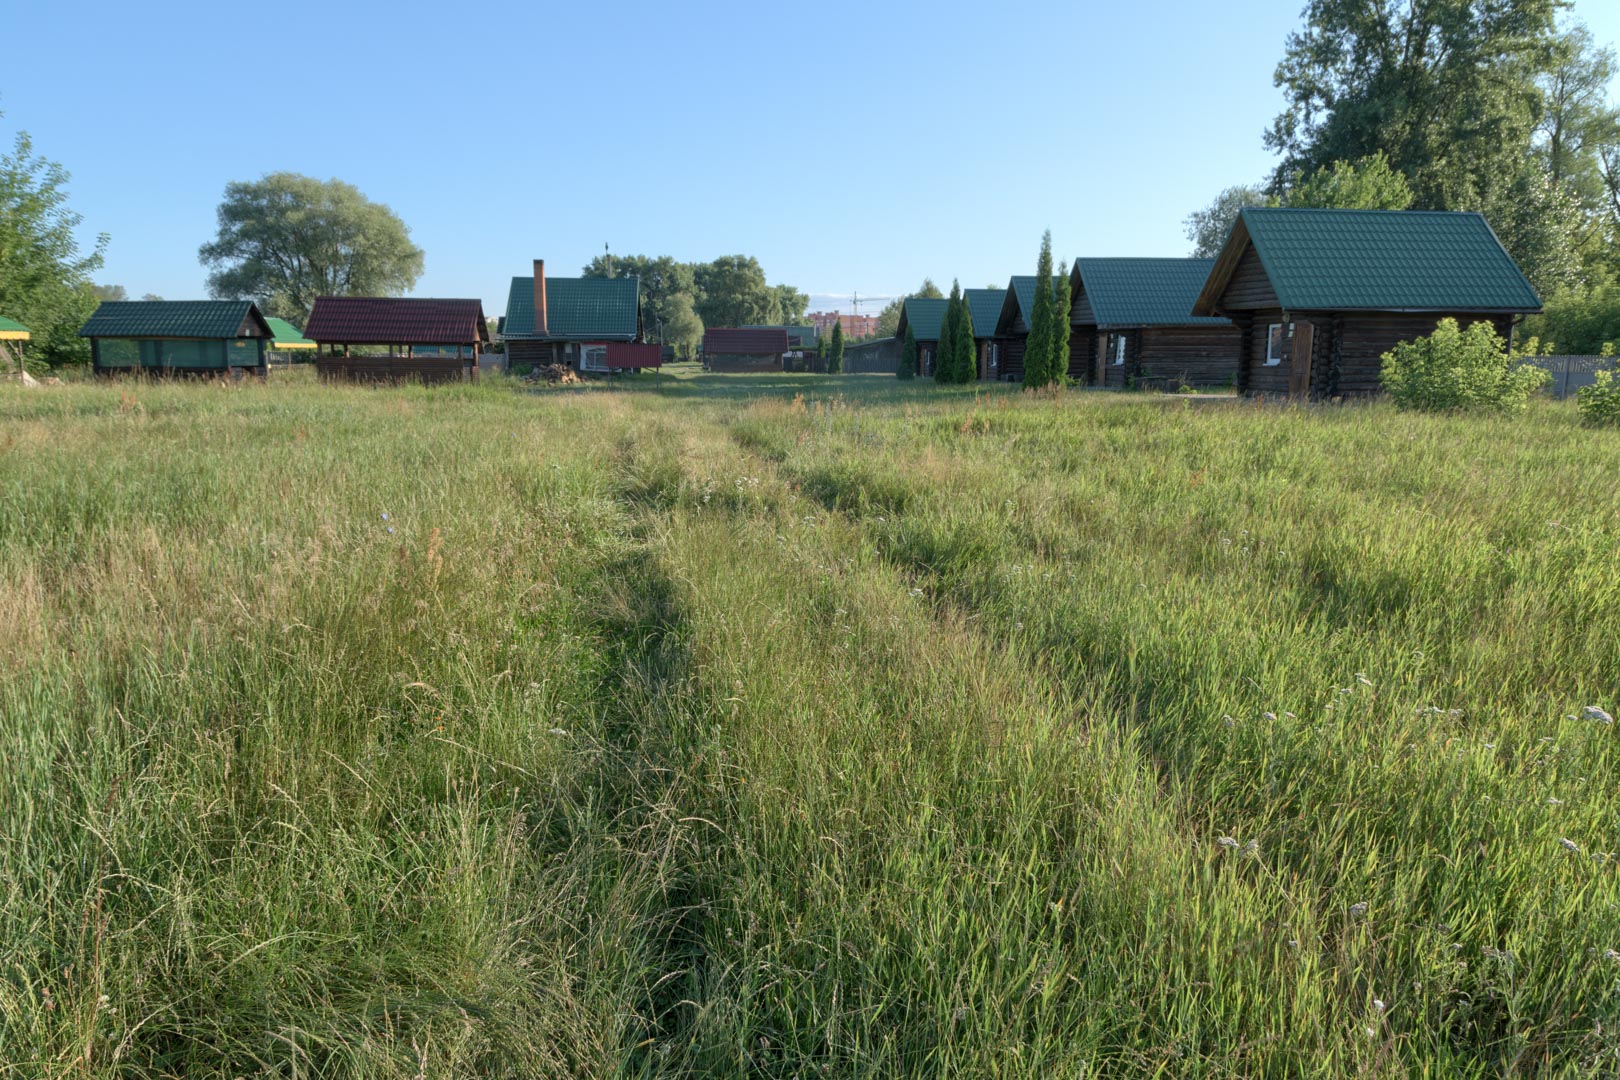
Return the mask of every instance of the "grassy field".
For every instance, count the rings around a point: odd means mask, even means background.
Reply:
[[[1083,1076],[1582,1076],[1620,1072],[1620,733],[1586,707],[1620,708],[1620,434],[1580,429],[1571,404],[1540,403],[1511,420],[1408,416],[1381,405],[1304,410],[1080,393],[1042,397],[863,376],[643,378],[627,389],[333,389],[286,378],[247,387],[112,385],[0,393],[0,1077]]]

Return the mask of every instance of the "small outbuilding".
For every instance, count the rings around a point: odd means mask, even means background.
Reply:
[[[137,371],[153,374],[226,375],[247,372],[263,376],[272,332],[256,305],[247,300],[218,300],[210,301],[103,301],[78,334],[90,339],[93,369],[97,375],[123,371]]]
[[[544,260],[533,260],[533,276],[512,278],[502,332],[509,365],[565,366],[582,373],[633,370],[661,365],[661,350],[626,349],[621,346],[641,343],[643,336],[638,277],[613,278],[547,277]]]
[[[315,300],[304,335],[318,345],[317,372],[322,379],[395,382],[408,381],[431,383],[475,378],[480,355],[490,337],[480,300],[384,297],[320,297]]]
[[[994,380],[999,378],[1000,346],[995,334],[1001,308],[1005,300],[1007,290],[1000,288],[984,289],[968,288],[963,290],[963,298],[968,308],[974,336],[978,380]]]
[[[14,365],[19,371],[23,370],[22,357],[22,345],[31,339],[31,331],[20,322],[0,315],[0,371],[8,370]]]
[[[1163,389],[1212,388],[1235,384],[1239,346],[1239,329],[1227,318],[1190,314],[1215,260],[1190,258],[1082,258],[1075,261],[1071,274],[1071,372],[1089,385],[1100,387],[1156,386]]]
[[[941,298],[910,297],[903,301],[895,336],[902,345],[909,329],[917,342],[918,375],[927,376],[933,374],[939,340],[949,301]]]
[[[1522,315],[1541,312],[1541,300],[1482,216],[1471,212],[1247,208],[1241,211],[1194,305],[1193,314],[1231,318],[1240,334],[1236,387],[1248,394],[1279,394],[1316,399],[1373,394],[1381,390],[1381,357],[1398,343],[1430,334],[1441,319],[1452,318],[1463,324],[1486,320],[1508,340]]]
[[[784,370],[784,359],[790,351],[788,333],[782,329],[713,328],[705,331],[702,346],[703,363],[707,370],[717,372],[760,372]]]

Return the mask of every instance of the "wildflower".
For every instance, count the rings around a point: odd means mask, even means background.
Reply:
[[[1365,1029],[1367,1034],[1369,1038],[1376,1038],[1376,1032],[1374,1028],[1370,1026]]]
[[[1267,721],[1275,722],[1279,719],[1275,713],[1267,711],[1262,714]]]
[[[1373,1005],[1376,1011],[1381,1014],[1386,1010],[1386,1005],[1383,1000],[1375,998],[1373,1001]]]
[[[1234,850],[1240,847],[1240,842],[1232,837],[1223,835],[1218,839],[1217,843],[1221,846],[1230,850]]]
[[[1546,804],[1555,806],[1562,805],[1562,800],[1558,799],[1559,798],[1549,796]]]
[[[1610,948],[1605,951],[1604,958],[1612,962],[1620,961],[1620,951]]]
[[[1259,842],[1255,839],[1251,839],[1244,844],[1243,849],[1243,853],[1247,856],[1258,858],[1260,854]]]
[[[909,590],[909,595],[915,598],[923,595],[921,588],[913,588]]]
[[[1223,725],[1230,730],[1234,725],[1234,719],[1228,714],[1222,716]]]
[[[1605,724],[1614,724],[1614,717],[1599,706],[1589,705],[1582,710],[1582,715],[1584,719]]]
[[[548,733],[554,736],[565,737],[570,733],[565,729],[560,727],[553,727],[549,729]]]
[[[1296,939],[1288,939],[1286,943],[1287,947],[1291,950],[1298,950],[1299,946],[1299,941]]]
[[[1354,676],[1360,684],[1370,687],[1374,685],[1365,673],[1358,672]]]
[[[1562,847],[1566,850],[1573,853],[1579,853],[1580,849],[1578,845],[1573,841],[1567,838],[1560,838],[1559,842]]]
[[[381,520],[386,522],[390,520],[390,516],[386,511],[381,514]]]
[[[395,530],[393,526],[389,526],[386,531],[389,534],[394,534]]]
[[[1349,914],[1354,917],[1363,917],[1367,915],[1370,905],[1366,902],[1358,902],[1350,906],[1349,910]]]

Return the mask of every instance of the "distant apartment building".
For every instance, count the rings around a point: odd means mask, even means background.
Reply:
[[[859,339],[869,337],[878,333],[878,316],[872,316],[834,312],[813,312],[808,316],[823,337],[830,336],[835,322],[841,322],[843,335],[847,339]]]

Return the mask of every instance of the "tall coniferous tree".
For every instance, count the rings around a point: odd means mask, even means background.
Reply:
[[[1053,265],[1051,249],[1051,234],[1049,229],[1044,233],[1038,262],[1034,297],[1024,359],[1024,386],[1038,389],[1053,381],[1052,355],[1054,307],[1053,284]]]
[[[958,282],[953,282],[936,347],[936,356],[934,377],[937,383],[947,384],[957,382],[955,367],[957,354],[956,345],[961,307],[961,292]]]
[[[1066,262],[1060,269],[1053,283],[1054,291],[1053,330],[1051,360],[1051,376],[1048,381],[1054,383],[1062,383],[1066,379],[1069,367],[1071,326],[1070,327],[1071,297],[1068,267]]]
[[[834,322],[831,345],[828,355],[827,370],[829,374],[838,374],[842,372],[842,366],[844,355],[844,340],[840,318]]]
[[[956,364],[959,382],[968,383],[975,381],[977,376],[975,329],[973,324],[971,310],[966,302],[964,293],[958,328],[958,347],[959,357]]]
[[[918,348],[916,338],[913,330],[908,322],[903,342],[900,359],[897,371],[898,377],[903,380],[911,380],[918,374]]]

